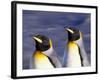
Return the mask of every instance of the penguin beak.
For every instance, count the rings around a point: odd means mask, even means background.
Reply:
[[[42,43],[42,40],[36,37],[33,37],[33,39],[34,39],[40,43]]]
[[[66,28],[67,31],[73,34],[74,32],[74,31],[68,28],[67,30]]]

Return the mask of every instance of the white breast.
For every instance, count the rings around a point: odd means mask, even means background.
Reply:
[[[45,57],[41,59],[34,59],[36,60],[35,63],[35,67],[38,69],[53,69],[54,68],[53,65],[52,65],[47,57]]]
[[[77,44],[76,44],[73,42],[70,43],[69,41],[68,46],[68,51],[67,64],[68,67],[80,67],[81,65],[81,61],[79,53],[79,50]]]
[[[52,64],[48,58],[47,56],[42,53],[37,51],[34,56],[34,63],[33,63],[36,69],[53,69],[54,68]]]

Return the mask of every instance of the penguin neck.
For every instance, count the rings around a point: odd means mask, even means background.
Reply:
[[[81,37],[79,40],[74,41],[74,43],[76,43],[79,47],[79,49],[85,53],[86,53],[84,45],[83,40]],[[82,53],[81,55],[83,55]]]
[[[83,36],[81,32],[80,33],[80,38],[78,40],[74,41],[80,48],[83,48],[84,47],[83,40]]]
[[[54,51],[53,47],[51,47],[47,50],[42,52],[43,53],[47,56],[49,57],[53,52]]]
[[[79,40],[74,41],[72,42],[76,43],[79,47],[84,49],[83,39],[81,37]]]

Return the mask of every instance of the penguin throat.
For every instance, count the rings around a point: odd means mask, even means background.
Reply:
[[[36,49],[36,50],[40,51],[44,51],[48,50],[50,46],[48,45],[38,44],[37,42]]]
[[[72,42],[74,42],[80,46],[84,45],[83,44],[83,39],[81,38],[75,41]]]
[[[53,53],[53,50],[54,52],[53,47],[51,47],[47,50],[42,52],[46,55],[49,56]]]
[[[69,41],[75,41],[79,39],[79,37],[77,36],[68,36]]]

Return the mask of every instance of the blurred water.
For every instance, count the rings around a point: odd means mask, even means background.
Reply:
[[[84,42],[86,51],[88,54],[90,60],[90,52],[91,54],[90,49],[91,51],[90,46],[90,25],[91,27],[90,22],[90,14],[84,13],[76,13],[60,12],[55,12],[39,11],[23,10],[23,69],[29,69],[30,65],[29,63],[30,59],[30,58],[34,52],[35,48],[35,43],[33,39],[31,38],[35,35],[38,34],[42,34],[47,36],[53,40],[53,44],[54,48],[60,57],[61,62],[63,57],[65,46],[66,46],[67,38],[67,33],[64,29],[64,27],[68,27],[71,26],[76,27],[82,31],[84,35]]]

